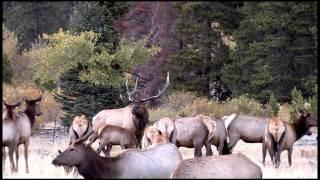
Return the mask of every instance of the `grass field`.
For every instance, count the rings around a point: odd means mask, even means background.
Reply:
[[[234,153],[242,153],[246,155],[262,167],[263,173],[263,178],[318,178],[318,170],[317,172],[318,163],[317,159],[318,155],[317,145],[295,145],[293,152],[293,166],[289,168],[287,154],[285,150],[281,155],[281,163],[279,169],[275,169],[272,165],[268,153],[266,160],[266,167],[261,166],[262,157],[261,152],[261,144],[254,144],[244,143],[243,141],[239,141],[234,150]],[[10,174],[9,167],[9,158],[6,159],[5,167],[6,169],[2,171],[3,173],[3,178],[83,178],[81,175],[77,176],[70,174],[67,175],[64,171],[63,167],[56,167],[51,164],[52,159],[58,154],[57,151],[58,149],[62,150],[66,148],[68,143],[68,138],[66,135],[60,136],[56,139],[54,145],[52,142],[52,137],[45,137],[37,135],[34,135],[31,140],[29,152],[29,166],[30,174],[25,174],[24,148],[21,146],[19,150],[20,154],[19,165],[19,173]],[[185,148],[181,147],[180,150],[183,159],[192,158],[194,149],[190,148]],[[120,146],[114,146],[112,150],[111,155],[113,156],[121,152]],[[218,154],[214,145],[212,148],[214,154]],[[97,145],[95,142],[92,146],[96,149]],[[314,134],[311,138],[315,138],[318,134]],[[205,154],[205,148],[203,148],[203,154]]]

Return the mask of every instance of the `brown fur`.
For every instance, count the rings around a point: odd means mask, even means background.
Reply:
[[[279,153],[279,157],[282,151],[287,150],[288,152],[288,158],[289,166],[291,166],[292,162],[292,157],[291,159],[293,148],[293,146],[294,142],[301,138],[304,135],[309,132],[308,128],[315,126],[317,126],[317,121],[315,118],[311,117],[309,113],[304,110],[300,110],[297,120],[294,121],[294,123],[290,123],[284,122],[285,127],[286,131],[285,131],[283,139],[283,143],[280,144],[278,148]],[[264,142],[263,145],[263,149],[262,147],[263,153],[262,152],[263,157],[263,163],[265,162],[266,148],[267,148]],[[280,157],[279,159],[279,166],[280,164]]]
[[[98,137],[100,140],[100,144],[98,149],[97,151],[99,155],[102,150],[104,152],[106,156],[109,156],[112,145],[120,145],[122,149],[125,149],[132,148],[139,145],[135,136],[130,130],[116,126],[108,125],[104,125],[97,131],[99,132],[95,132],[92,141],[87,145],[91,145]],[[106,151],[105,148],[106,146],[108,146]]]
[[[19,136],[18,126],[16,112],[14,112],[14,109],[19,106],[20,106],[20,102],[17,103],[13,105],[7,104],[4,100],[4,112],[2,116],[2,124],[3,132],[2,136],[3,156],[3,165],[4,167],[5,157],[6,159],[5,150],[6,145],[9,149],[9,158],[10,162],[11,172],[13,172],[17,170],[14,163],[13,156],[15,150],[18,142]]]
[[[262,171],[260,167],[244,155],[240,154],[233,154],[231,155],[225,155],[221,156],[215,155],[208,157],[203,157],[187,159],[182,161],[178,166],[174,172],[172,173],[171,178],[176,179],[180,178],[189,179],[207,178],[212,179],[223,179],[221,178],[235,179],[262,178]]]
[[[147,110],[144,104],[136,104],[132,105],[128,105],[127,107],[118,109],[112,109],[100,111],[98,114],[93,117],[92,126],[93,124],[93,129],[94,131],[98,131],[103,125],[110,125],[122,127],[132,131],[135,135],[139,143],[139,147],[141,148],[141,140],[145,126],[148,124],[149,120],[149,115]]]
[[[91,146],[87,146],[82,143],[86,140],[86,137],[79,139],[53,159],[52,164],[58,166],[62,165],[65,166],[76,167],[80,174],[85,178],[156,178],[169,178],[171,173],[181,161],[182,159],[180,152],[175,146],[169,143],[156,145],[154,147],[142,150],[130,149],[122,152],[118,155],[114,157],[101,157],[93,150]]]
[[[273,162],[273,158],[275,160],[274,163],[277,168],[279,167],[280,163],[280,155],[281,151],[280,147],[283,146],[284,141],[283,140],[286,132],[286,128],[284,122],[284,121],[277,117],[270,119],[267,127],[265,131],[265,134],[263,142],[265,144],[263,145],[267,147],[269,153],[272,160]]]
[[[145,132],[146,137],[151,145],[155,144],[166,143],[168,142],[168,139],[162,134],[160,130],[154,127],[148,127],[146,128],[144,134]]]
[[[240,139],[247,143],[262,143],[263,141],[264,133],[268,123],[269,118],[267,117],[263,117],[253,116],[241,114],[235,114],[235,113],[228,117],[232,118],[230,123],[227,127],[226,125],[229,140],[227,150],[228,150],[230,154],[237,143]],[[304,134],[311,134],[311,132],[307,130]],[[312,126],[308,126],[308,128],[310,127]],[[225,120],[228,121],[230,120]],[[300,126],[302,125],[297,125]]]
[[[80,137],[81,137],[86,134],[90,131],[91,131],[92,127],[89,121],[86,117],[87,116],[84,115],[80,116],[75,116],[73,120],[71,127],[70,125],[69,134],[70,140],[69,145],[74,141]]]
[[[201,148],[205,145],[207,151],[206,154],[208,156],[212,155],[211,145],[207,138],[208,138],[209,131],[206,125],[205,125],[200,117],[187,117],[183,118],[172,120],[168,118],[163,118],[155,122],[153,126],[160,130],[162,134],[166,137],[168,141],[176,145],[178,148],[181,147],[195,148],[194,157],[201,157],[202,155]],[[142,138],[146,140],[147,142],[147,138]],[[144,142],[145,145],[149,144]]]
[[[19,150],[19,145],[24,144],[24,152],[25,159],[26,173],[29,173],[28,162],[28,148],[30,140],[30,137],[32,133],[32,127],[35,121],[35,116],[39,116],[43,113],[40,110],[40,105],[39,103],[42,99],[42,94],[41,96],[33,100],[31,100],[26,97],[23,98],[26,104],[26,109],[22,112],[18,111],[17,116],[19,117],[17,122],[18,124],[19,135],[19,139],[16,150],[16,160],[17,166],[16,168],[18,172],[18,165],[19,153],[18,148]]]

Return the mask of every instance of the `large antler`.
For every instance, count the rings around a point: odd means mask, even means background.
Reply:
[[[145,97],[147,98],[139,99],[136,94],[136,99],[132,98],[132,96],[135,92],[139,92],[143,94],[144,94],[143,92],[137,89],[138,77],[136,80],[135,86],[133,91],[130,92],[128,88],[128,79],[126,82],[126,87],[127,91],[128,99],[130,102],[139,103],[140,103],[153,99],[159,98],[164,92],[169,85],[169,73],[168,71],[167,76],[166,82],[163,89],[161,90],[159,90],[158,94],[154,96],[148,97],[149,96]],[[124,99],[123,97],[120,93],[120,97],[123,101]]]

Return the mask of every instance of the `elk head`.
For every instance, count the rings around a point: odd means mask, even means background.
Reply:
[[[42,95],[39,96],[39,97],[33,100],[31,100],[25,96],[23,98],[24,102],[25,100],[26,106],[26,110],[24,110],[30,112],[30,114],[37,116],[39,116],[43,113],[40,110],[40,102],[42,99]]]
[[[20,106],[20,102],[15,103],[17,104],[10,105],[12,104],[7,104],[5,100],[3,100],[4,106],[5,111],[7,118],[13,119],[14,117],[13,118],[13,113],[15,108]]]

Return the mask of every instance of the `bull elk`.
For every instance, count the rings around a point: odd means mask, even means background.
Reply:
[[[4,112],[2,116],[2,127],[3,129],[2,133],[3,159],[3,166],[4,168],[5,158],[6,158],[5,151],[5,147],[7,146],[9,150],[9,158],[10,162],[11,172],[13,172],[16,170],[13,158],[14,150],[15,152],[16,148],[19,138],[19,133],[16,113],[14,111],[15,108],[20,106],[20,102],[17,103],[12,105],[13,104],[7,104],[3,99],[4,105]]]
[[[111,109],[103,110],[98,113],[94,116],[92,122],[93,126],[93,130],[96,134],[100,128],[105,124],[110,125],[122,127],[132,131],[135,135],[137,139],[139,144],[139,148],[141,148],[141,141],[143,134],[145,126],[149,123],[149,116],[148,111],[144,103],[153,99],[159,98],[164,92],[167,88],[169,84],[169,73],[168,71],[166,82],[162,90],[159,90],[158,94],[150,97],[148,96],[142,99],[137,97],[137,93],[142,93],[142,91],[137,89],[138,77],[136,80],[134,89],[131,91],[129,91],[128,84],[128,79],[126,82],[127,95],[126,99],[131,103],[129,105],[123,108],[117,109]],[[120,93],[120,97],[123,101],[125,98]],[[90,143],[93,139],[89,138]],[[111,150],[111,147],[107,147],[107,148]],[[135,93],[135,97],[133,96]]]

